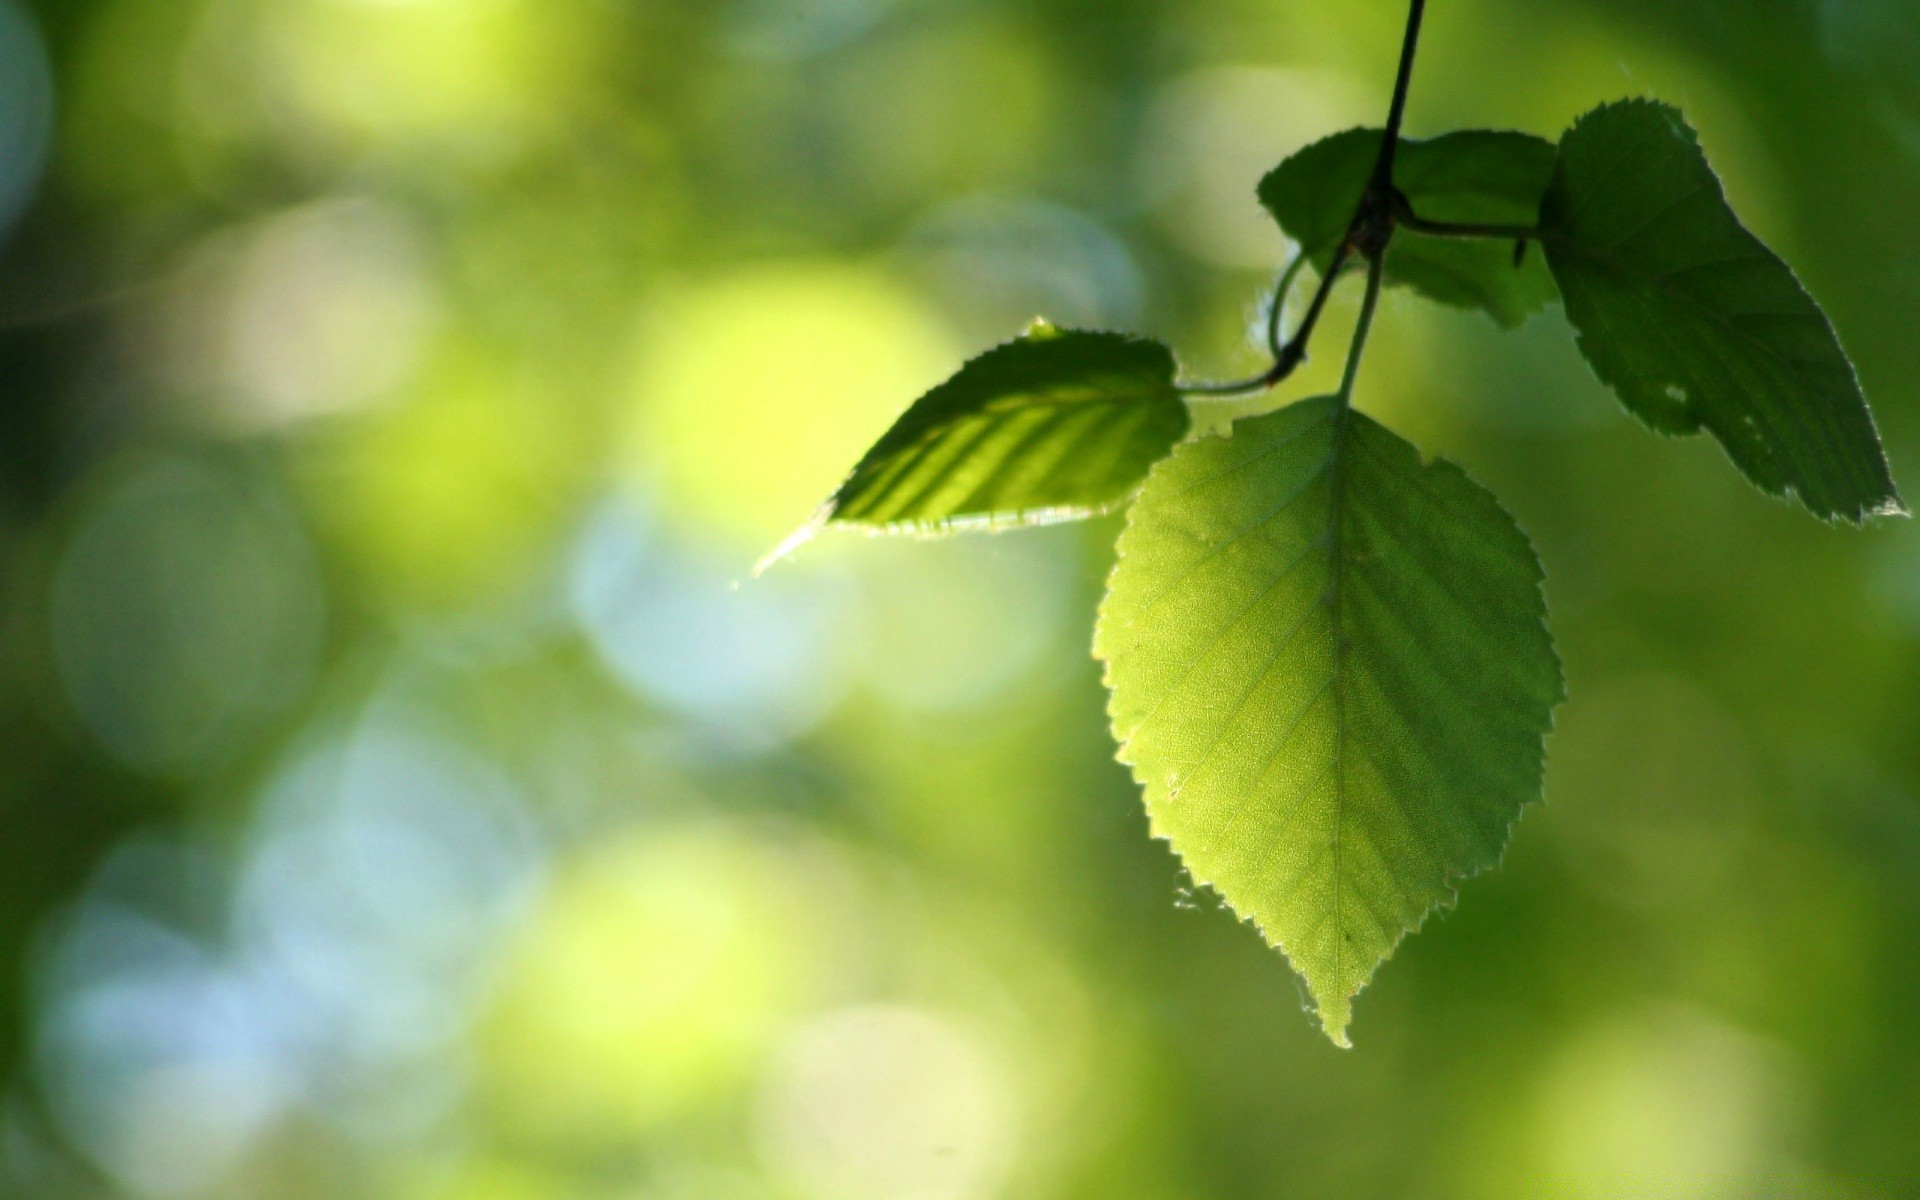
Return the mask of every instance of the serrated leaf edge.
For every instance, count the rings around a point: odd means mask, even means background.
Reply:
[[[1409,440],[1418,452],[1422,471],[1436,461],[1447,463],[1492,497],[1520,533],[1529,554],[1540,594],[1542,616],[1539,622],[1558,681],[1556,701],[1548,707],[1546,725],[1540,734],[1541,794],[1524,801],[1505,828],[1496,861],[1464,870],[1445,871],[1442,896],[1425,909],[1413,924],[1399,932],[1364,982],[1345,998],[1349,1006],[1364,992],[1406,939],[1422,930],[1430,918],[1456,907],[1463,884],[1499,867],[1512,843],[1515,830],[1530,809],[1545,803],[1547,742],[1556,729],[1556,713],[1567,697],[1566,671],[1550,626],[1545,566],[1531,537],[1493,492],[1456,461],[1427,453]],[[1212,892],[1239,921],[1253,927],[1268,946],[1281,952],[1311,1003],[1309,1010],[1332,1042],[1341,1049],[1353,1048],[1344,1026],[1337,1034],[1329,1025],[1320,999],[1305,982],[1305,974],[1282,939],[1267,930],[1254,915],[1242,911],[1215,881],[1202,875],[1174,843],[1172,835],[1161,829],[1149,810],[1149,836],[1166,843],[1193,884]],[[1114,709],[1113,661],[1100,653],[1098,636],[1125,553],[1126,534],[1134,527],[1132,511],[1116,543],[1116,552],[1096,614],[1093,657],[1102,664],[1101,680],[1108,693],[1109,730],[1116,744],[1115,760],[1129,769],[1129,774],[1144,793],[1153,787],[1130,754],[1130,738],[1121,731]],[[1262,413],[1239,418],[1224,431],[1189,440],[1188,445],[1202,444],[1210,438],[1229,440],[1239,422],[1270,414]],[[1171,461],[1172,454],[1154,464],[1141,486],[1145,488]],[[1323,396],[1294,402],[1308,403]]]
[[[1579,115],[1562,135],[1562,140],[1584,122],[1603,113],[1622,108],[1650,108],[1659,114],[1680,139],[1696,151],[1722,202],[1740,229],[1771,257],[1810,302],[1836,343],[1854,388],[1865,404],[1865,389],[1860,380],[1857,367],[1827,312],[1789,262],[1742,222],[1726,194],[1724,180],[1701,145],[1697,131],[1686,121],[1684,109],[1650,95],[1606,101]],[[1739,475],[1764,496],[1798,507],[1825,524],[1862,528],[1873,520],[1911,517],[1911,512],[1892,481],[1891,462],[1869,404],[1868,417],[1878,455],[1892,488],[1889,498],[1855,512],[1822,512],[1814,508],[1792,482],[1784,482],[1778,490],[1763,486],[1748,475],[1718,436],[1710,437]],[[1626,404],[1622,389],[1586,350],[1587,334],[1575,328],[1575,341],[1592,376],[1616,395],[1632,416],[1650,431],[1674,441],[1713,432],[1701,422],[1688,431],[1662,427]]]
[[[886,429],[809,518],[753,564],[752,575],[756,577],[801,549],[829,525],[856,530],[870,537],[910,536],[927,540],[967,532],[995,532],[1065,523],[1110,514],[1129,506],[1147,477],[1127,494],[1103,505],[1059,505],[1002,513],[977,514],[922,521],[834,521],[847,490],[901,419],[926,397],[963,376],[971,367],[1011,347],[1050,341],[1076,335],[1113,339],[1125,346],[1149,346],[1165,353],[1171,366],[1170,385],[1179,377],[1178,359],[1164,342],[1134,334],[1055,325],[1043,318],[1035,318],[1021,334],[1002,341],[969,357],[946,379],[909,401],[894,417]],[[927,429],[918,439],[894,449],[903,453],[940,435],[938,426]]]

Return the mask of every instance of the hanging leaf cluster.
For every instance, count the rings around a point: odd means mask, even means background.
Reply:
[[[1860,383],[1828,320],[1786,265],[1738,221],[1692,130],[1674,107],[1641,98],[1598,107],[1553,142],[1522,132],[1469,131],[1410,141],[1396,131],[1419,22],[1416,3],[1391,128],[1348,130],[1301,149],[1259,183],[1258,197],[1321,281],[1300,330],[1283,342],[1275,318],[1274,369],[1243,385],[1183,387],[1167,347],[1131,336],[1036,327],[975,359],[907,409],[787,548],[824,524],[923,533],[1053,522],[1129,508],[1095,633],[1120,757],[1142,786],[1153,832],[1289,959],[1306,983],[1326,1035],[1346,1045],[1352,1000],[1406,934],[1454,897],[1459,881],[1498,862],[1517,817],[1542,794],[1544,739],[1564,690],[1534,548],[1493,495],[1452,462],[1431,458],[1354,407],[1357,370],[1379,289],[1394,285],[1513,327],[1558,301],[1588,363],[1633,414],[1662,434],[1711,433],[1749,481],[1832,522],[1904,514]],[[1271,389],[1298,364],[1330,289],[1364,266],[1368,293],[1341,390],[1239,420],[1225,433],[1190,439],[1189,395]]]

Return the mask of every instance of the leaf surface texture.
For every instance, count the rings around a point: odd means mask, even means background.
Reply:
[[[1096,653],[1105,663],[1119,753],[1143,785],[1154,834],[1168,839],[1197,882],[1211,886],[1284,952],[1309,986],[1328,1036],[1345,1045],[1351,1001],[1403,936],[1453,896],[1456,880],[1496,863],[1523,806],[1541,795],[1543,738],[1564,688],[1547,626],[1540,568],[1527,538],[1491,495],[1448,461],[1422,463],[1415,447],[1330,396],[1236,423],[1230,435],[1189,442],[1155,468],[1130,514],[1096,632]]]
[[[1129,497],[1154,463],[1188,432],[1191,417],[1176,387],[1172,352],[1159,343],[1116,334],[1058,330],[1043,325],[968,362],[954,377],[917,400],[867,453],[827,504],[818,520],[927,533],[962,525],[1020,525],[1083,517],[1106,511]]]
[[[1582,117],[1565,136],[1541,213],[1545,249],[1583,352],[1601,379],[1649,426],[1673,435],[1710,431],[1749,480],[1773,495],[1795,494],[1818,517],[1851,521],[1903,512],[1865,396],[1829,321],[1784,262],[1739,223],[1696,139],[1675,108],[1651,100],[1630,100],[1604,106]]]

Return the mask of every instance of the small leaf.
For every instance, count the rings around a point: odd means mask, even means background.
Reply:
[[[866,454],[812,522],[769,557],[774,560],[825,523],[860,525],[891,532],[930,533],[976,525],[994,528],[1077,519],[1107,511],[1129,497],[1154,463],[1187,433],[1191,417],[1175,385],[1176,365],[1169,349],[1156,342],[1115,334],[1061,330],[1039,323],[1027,334],[970,360],[954,377],[921,397]]]
[[[1532,225],[1556,159],[1552,143],[1532,135],[1505,131],[1461,131],[1430,140],[1403,139],[1396,157],[1395,182],[1420,216],[1433,220]],[[1511,242],[1470,241],[1419,234],[1403,228],[1397,232],[1387,254],[1387,281],[1411,286],[1431,299],[1454,306],[1483,309],[1504,327],[1515,327],[1556,298],[1555,286],[1544,265],[1533,255],[1515,267]],[[1259,198],[1320,272],[1325,270],[1344,235],[1371,174],[1383,132],[1354,128],[1303,148],[1266,176],[1259,186]]]
[[[1526,537],[1491,495],[1448,461],[1421,462],[1415,447],[1330,396],[1236,423],[1230,435],[1189,442],[1155,468],[1131,511],[1097,627],[1095,654],[1105,661],[1114,733],[1144,790],[1154,834],[1168,839],[1197,881],[1213,887],[1287,956],[1309,985],[1327,1035],[1344,1046],[1352,999],[1401,939],[1435,907],[1452,902],[1456,880],[1496,863],[1521,808],[1541,795],[1544,735],[1564,688],[1545,620],[1540,568]]]
[[[1632,411],[1656,430],[1674,435],[1710,430],[1749,480],[1773,495],[1796,494],[1813,514],[1857,523],[1868,517],[1903,513],[1870,412],[1852,366],[1824,314],[1784,263],[1738,222],[1692,131],[1675,108],[1653,101],[1629,100],[1601,107],[1581,118],[1565,136],[1541,215],[1546,253],[1585,357]]]

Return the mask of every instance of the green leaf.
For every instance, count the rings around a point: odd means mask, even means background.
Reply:
[[[995,528],[1082,518],[1108,511],[1129,497],[1152,465],[1188,433],[1191,416],[1175,384],[1176,363],[1165,345],[1118,334],[1066,331],[1039,323],[1025,335],[970,360],[954,377],[921,397],[866,454],[814,520],[769,557],[776,559],[825,523],[850,524],[892,532],[931,533],[972,526]]]
[[[1526,537],[1490,494],[1445,460],[1424,464],[1411,444],[1330,396],[1236,423],[1230,435],[1189,442],[1155,468],[1131,511],[1097,627],[1095,654],[1105,661],[1114,733],[1143,788],[1154,833],[1169,840],[1197,881],[1210,886],[1284,952],[1309,986],[1327,1035],[1345,1046],[1351,998],[1429,910],[1453,901],[1455,882],[1497,862],[1521,808],[1541,795],[1544,736],[1564,687],[1545,619],[1540,567]]]
[[[1583,352],[1597,373],[1645,423],[1666,434],[1711,431],[1750,480],[1770,494],[1795,493],[1816,516],[1859,522],[1868,517],[1903,513],[1872,418],[1854,371],[1825,315],[1783,262],[1738,222],[1692,131],[1675,108],[1653,101],[1630,100],[1601,107],[1581,118],[1565,136],[1541,213],[1546,252]]]
[[[1533,225],[1556,159],[1552,143],[1529,134],[1501,131],[1462,131],[1429,140],[1403,139],[1396,156],[1395,181],[1420,216],[1435,221]],[[1556,298],[1554,282],[1536,254],[1515,267],[1512,243],[1453,239],[1415,233],[1403,228],[1396,233],[1387,255],[1386,278],[1448,305],[1486,310],[1501,326],[1515,327]],[[1261,201],[1323,274],[1345,233],[1373,169],[1382,131],[1354,128],[1303,148],[1266,176],[1258,187]]]

